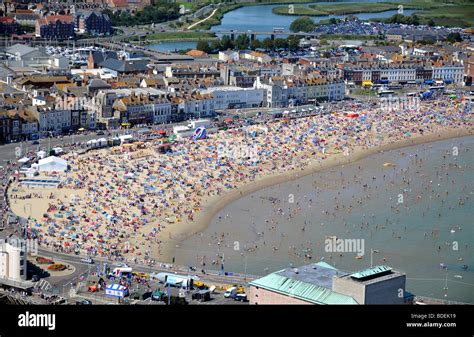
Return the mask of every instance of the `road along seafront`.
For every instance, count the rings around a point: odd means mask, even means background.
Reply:
[[[83,254],[145,261],[154,258],[163,261],[168,260],[181,241],[206,228],[213,216],[229,202],[261,188],[304,176],[316,171],[358,160],[378,152],[443,139],[473,134],[471,112],[450,101],[422,102],[419,109],[402,111],[396,113],[383,111],[379,106],[341,104],[332,114],[296,119],[286,119],[210,134],[208,139],[186,140],[173,145],[173,154],[162,154],[159,150],[160,145],[157,141],[89,152],[80,156],[71,153],[65,156],[72,169],[63,173],[47,173],[62,180],[59,189],[27,189],[15,182],[9,189],[10,206],[17,215],[30,218],[29,233],[37,238],[42,246],[69,252],[78,251]]]

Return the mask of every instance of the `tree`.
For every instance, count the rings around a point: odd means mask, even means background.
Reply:
[[[233,49],[234,49],[234,43],[228,35],[224,35],[221,39],[221,46],[222,50]]]
[[[299,37],[295,36],[289,36],[287,39],[287,43],[290,51],[295,51],[298,49],[300,40]]]
[[[266,50],[273,50],[274,48],[274,41],[270,38],[265,38],[262,42],[262,48],[264,48]]]
[[[391,24],[398,23],[402,23],[402,22],[404,19],[404,15],[400,14],[396,14],[392,16],[386,21],[389,23],[393,23]]]
[[[202,51],[206,53],[210,53],[211,51],[211,49],[207,41],[199,41],[197,44],[196,49]]]
[[[256,39],[254,39],[251,43],[251,49],[253,50],[262,48],[262,44],[260,40]]]
[[[222,50],[222,46],[220,41],[216,39],[211,42],[210,49],[213,51],[211,52],[216,52]]]
[[[236,48],[240,50],[244,49],[248,49],[250,40],[247,34],[242,34],[237,37],[235,43]]]
[[[286,49],[288,48],[288,44],[287,39],[279,38],[278,38],[274,40],[274,48],[277,49]]]
[[[414,14],[411,16],[405,16],[402,14],[395,14],[387,20],[387,23],[396,23],[412,25],[419,25],[420,23],[420,18],[415,14]]]
[[[432,27],[435,26],[435,23],[433,19],[431,18],[428,22],[428,26]]]
[[[163,0],[153,1],[153,5],[145,6],[142,11],[138,11],[133,17],[129,12],[121,11],[114,13],[108,9],[102,11],[109,16],[114,26],[132,26],[138,24],[142,24],[159,23],[176,19],[180,16],[178,3],[168,3]]]
[[[290,26],[290,31],[295,32],[310,32],[314,30],[316,25],[312,19],[306,16],[303,16],[293,21]]]
[[[461,42],[462,40],[462,39],[459,33],[449,33],[447,37],[447,41],[451,42],[452,43],[457,42]]]

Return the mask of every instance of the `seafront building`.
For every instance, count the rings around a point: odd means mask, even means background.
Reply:
[[[357,87],[373,90],[374,97],[378,88],[403,86],[417,94],[433,85],[452,86],[451,91],[472,83],[474,46],[467,31],[461,31],[462,42],[445,43],[447,29],[424,29],[430,34],[436,33],[438,40],[431,44],[415,42],[424,34],[421,27],[410,26],[403,32],[374,23],[366,24],[353,18],[341,21],[338,25],[318,26],[314,32],[323,34],[326,29],[340,32],[355,26],[364,31],[371,30],[373,35],[385,35],[389,44],[377,44],[372,41],[332,41],[321,49],[321,41],[313,37],[299,40],[300,50],[290,52],[261,49],[220,50],[218,58],[213,58],[206,52],[194,49],[182,55],[173,54],[163,55],[139,49],[108,50],[103,47],[74,48],[30,45],[24,42],[6,46],[1,52],[0,79],[0,143],[35,138],[39,136],[58,135],[83,129],[114,129],[126,126],[180,122],[190,118],[214,117],[226,110],[253,109],[272,113],[276,110],[342,100]],[[34,39],[67,40],[78,37],[74,34],[105,35],[112,34],[111,19],[100,6],[108,6],[116,11],[142,9],[149,1],[105,1],[95,4],[76,4],[72,6],[61,4],[38,4],[33,8],[21,9],[14,3],[7,3],[7,16],[0,21],[0,29],[11,33],[17,23],[35,25],[35,34],[22,36],[25,42]]]
[[[354,273],[348,273],[340,270],[324,262],[315,263],[296,268],[286,268],[250,282],[250,294],[249,298],[250,304],[317,304],[321,305],[328,304],[401,304],[412,303],[413,295],[405,291],[406,275],[393,270],[387,266],[377,266]]]
[[[27,246],[26,241],[14,235],[9,235],[7,236],[0,237],[0,280],[7,280],[20,282],[27,280]]]

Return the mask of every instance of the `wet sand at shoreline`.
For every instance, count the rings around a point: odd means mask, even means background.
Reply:
[[[204,256],[209,268],[218,269],[225,254],[225,270],[261,275],[286,267],[290,264],[296,266],[323,260],[351,273],[370,266],[370,248],[378,250],[374,255],[374,264],[386,264],[407,274],[407,289],[421,295],[439,298],[445,297],[443,290],[446,274],[448,278],[448,299],[474,303],[471,289],[474,283],[472,244],[474,229],[470,226],[474,199],[474,183],[469,179],[473,166],[474,137],[466,137],[426,143],[422,145],[401,148],[369,156],[362,161],[326,169],[293,181],[271,186],[234,201],[218,211],[204,232],[184,240],[174,252],[177,263],[195,265]],[[365,239],[365,253],[361,259],[356,259],[357,252],[331,253],[325,252],[325,239],[334,236],[344,239]],[[454,145],[458,148],[459,157],[452,156]],[[385,162],[394,162],[394,167],[384,167]],[[404,203],[398,204],[399,194],[404,196]],[[240,250],[234,250],[234,242],[239,242]],[[470,266],[468,270],[461,269],[464,264]],[[448,269],[439,268],[442,262]],[[293,194],[294,204],[288,199]],[[454,241],[459,248],[454,251]]]
[[[205,229],[214,215],[227,204],[236,199],[267,186],[278,184],[327,168],[359,160],[377,152],[442,139],[472,134],[472,121],[466,120],[467,115],[450,102],[437,102],[425,105],[421,112],[408,111],[403,115],[385,114],[369,107],[358,107],[366,113],[356,120],[338,113],[250,127],[246,130],[231,130],[211,135],[208,139],[182,142],[174,146],[174,154],[160,155],[156,143],[146,143],[139,149],[117,148],[90,152],[79,157],[70,154],[66,156],[72,167],[72,171],[57,175],[64,180],[59,193],[48,189],[20,190],[14,183],[10,193],[13,210],[21,216],[32,216],[30,228],[42,245],[65,252],[79,251],[84,254],[105,256],[116,260],[135,259],[145,262],[156,259],[162,261],[170,259],[173,247],[185,238]],[[444,108],[444,114],[431,113]],[[50,219],[41,219],[47,211]],[[34,210],[28,209],[27,204],[34,204]],[[30,194],[39,193],[41,197]]]
[[[420,136],[413,139],[401,141],[372,148],[358,151],[352,155],[346,157],[342,154],[334,155],[326,160],[300,171],[273,175],[262,179],[251,184],[244,185],[236,190],[228,192],[223,196],[215,197],[206,201],[201,211],[196,217],[194,222],[190,226],[172,227],[163,231],[165,233],[171,233],[173,239],[165,243],[163,247],[163,254],[162,259],[167,261],[171,260],[174,251],[179,243],[206,229],[216,214],[228,205],[237,200],[259,190],[286,182],[296,180],[307,175],[313,174],[317,172],[356,162],[374,154],[437,141],[467,136],[474,134],[471,130],[456,130],[444,130],[441,134]]]

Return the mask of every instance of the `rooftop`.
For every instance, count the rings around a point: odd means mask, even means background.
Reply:
[[[308,265],[298,268],[289,268],[273,273],[251,282],[250,285],[270,290],[275,292],[293,297],[316,304],[358,304],[352,297],[340,294],[332,291],[332,278],[335,276],[342,276],[346,275],[328,264],[323,262]]]
[[[354,273],[350,275],[352,278],[358,279],[362,279],[374,276],[381,275],[379,274],[390,272],[392,269],[390,267],[383,265],[379,266],[378,266],[371,268],[370,268]]]
[[[39,20],[39,24],[42,25],[48,24],[55,23],[58,21],[62,23],[66,23],[68,24],[73,23],[74,20],[72,16],[70,15],[49,15],[51,16],[46,16],[42,18]]]

